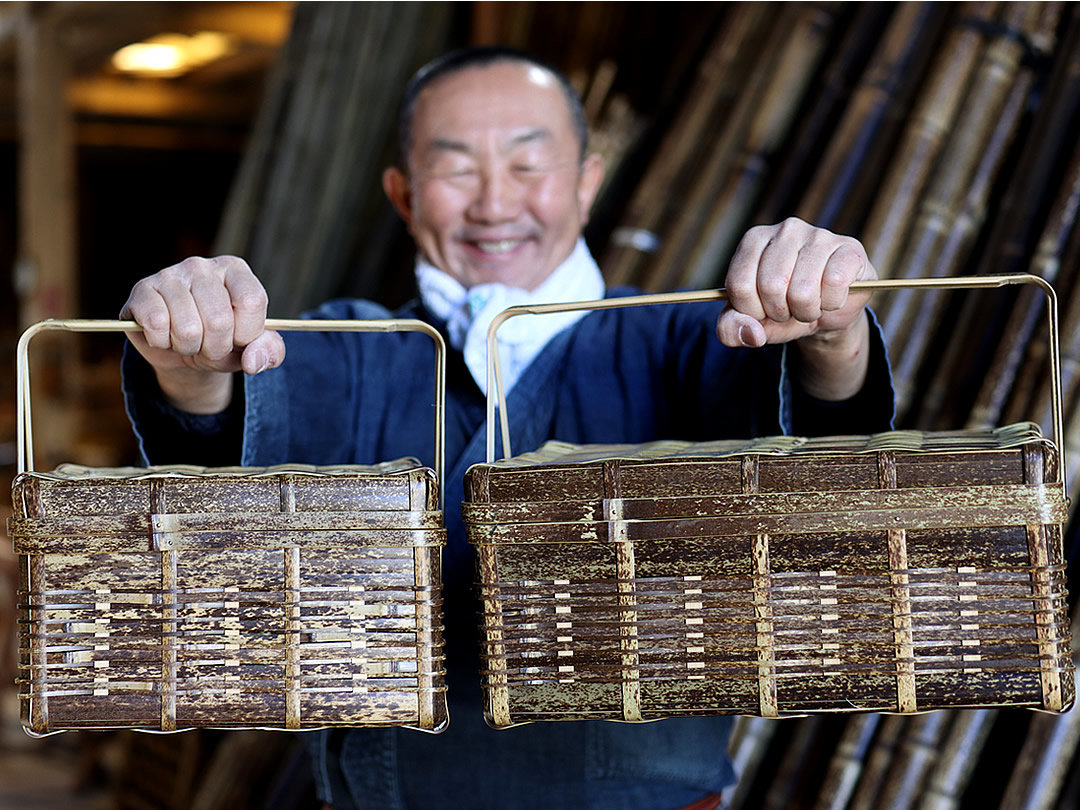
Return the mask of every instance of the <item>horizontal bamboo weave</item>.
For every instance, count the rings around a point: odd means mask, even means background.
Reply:
[[[407,725],[435,731],[446,723],[443,671],[440,556],[445,536],[435,473],[409,458],[368,467],[199,468],[178,466],[106,470],[65,465],[53,473],[22,473],[13,486],[15,513],[8,527],[22,564],[19,685],[24,726],[36,735],[65,729],[121,727],[167,731],[198,727],[298,729],[338,725],[364,726]]]
[[[484,626],[488,723],[499,727],[537,720],[596,718],[638,721],[670,716],[733,713],[775,716],[794,713],[879,711],[909,713],[944,707],[1006,705],[1063,711],[1074,701],[1061,535],[1066,510],[1054,446],[1025,422],[997,429],[940,433],[896,432],[867,436],[701,443],[663,442],[637,446],[575,446],[552,442],[535,452],[470,469],[464,513],[470,542],[478,548]]]

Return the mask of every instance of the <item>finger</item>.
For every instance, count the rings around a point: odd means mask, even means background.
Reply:
[[[216,275],[198,274],[191,279],[191,295],[197,309],[202,331],[202,338],[198,353],[204,358],[212,362],[219,361],[231,353],[237,347],[234,335],[234,317],[232,304],[227,290]]]
[[[191,282],[187,275],[172,268],[167,268],[149,279],[167,306],[169,322],[168,342],[159,348],[170,348],[177,353],[187,356],[197,355],[201,350],[203,339],[203,325],[199,310],[192,293]]]
[[[758,269],[762,253],[769,241],[773,228],[762,226],[758,226],[747,231],[736,247],[726,274],[725,286],[729,303],[732,308],[759,321],[767,316],[761,301],[758,288]]]
[[[759,321],[728,306],[718,318],[716,331],[719,339],[723,344],[732,347],[758,347],[766,344],[767,338],[765,329]]]
[[[243,259],[229,256],[218,259],[224,264],[223,282],[228,292],[233,314],[233,329],[235,345],[243,348],[261,335],[265,328],[268,300],[265,289]]]
[[[141,333],[128,333],[137,347],[145,346],[164,349],[170,348],[170,318],[167,305],[160,293],[147,278],[136,283],[120,312],[120,319],[133,320],[143,328]]]
[[[797,264],[800,245],[790,234],[780,230],[763,249],[759,260],[757,285],[761,304],[767,318],[775,322],[784,323],[792,317],[789,301],[790,284]]]
[[[274,331],[264,331],[259,337],[247,344],[241,357],[241,367],[248,374],[256,374],[271,368],[279,367],[284,359],[286,350],[284,342],[280,334]]]
[[[869,262],[865,252],[857,242],[846,241],[830,254],[824,268],[821,281],[821,310],[832,311],[842,308],[847,301],[849,288],[854,281],[867,277]]]

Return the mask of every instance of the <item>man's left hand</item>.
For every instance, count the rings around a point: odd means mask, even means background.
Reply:
[[[717,323],[717,334],[725,345],[757,347],[770,343],[781,343],[809,336],[848,331],[858,321],[869,298],[869,293],[847,294],[851,283],[857,280],[875,279],[877,275],[861,243],[854,238],[838,235],[795,218],[790,218],[777,225],[753,227],[740,241],[729,267],[726,282],[729,303]]]

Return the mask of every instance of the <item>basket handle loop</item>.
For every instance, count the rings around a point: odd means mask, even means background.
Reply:
[[[508,319],[519,315],[607,309],[656,304],[728,300],[725,289],[652,294],[588,301],[515,306],[505,309],[494,318],[489,328],[487,338],[487,463],[495,461],[495,421],[498,408],[504,458],[511,455],[505,391],[502,384],[501,365],[497,350],[497,329]],[[945,278],[887,279],[853,282],[850,291],[881,291],[907,288],[930,289],[957,289],[994,288],[1019,284],[1032,284],[1042,288],[1046,296],[1049,327],[1049,353],[1052,390],[1054,440],[1060,445],[1063,440],[1063,424],[1058,331],[1058,305],[1054,289],[1044,278],[1030,274],[1008,274],[1004,275],[968,276]],[[1058,449],[1060,480],[1065,482],[1063,450]]]
[[[440,509],[445,489],[445,378],[446,372],[445,343],[439,331],[423,321],[412,319],[332,320],[267,318],[265,322],[266,329],[289,331],[414,332],[424,333],[432,339],[436,349],[434,430],[435,460],[434,466],[439,482]],[[41,321],[28,327],[21,336],[17,348],[17,448],[19,473],[33,470],[33,458],[28,351],[30,340],[40,332],[50,330],[74,332],[129,332],[142,330],[135,321],[66,319]]]

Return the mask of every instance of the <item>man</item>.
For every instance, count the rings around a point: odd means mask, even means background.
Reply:
[[[445,557],[450,728],[436,737],[403,730],[361,729],[310,735],[320,797],[337,810],[366,807],[641,808],[716,807],[718,792],[735,778],[725,751],[731,718],[684,718],[649,724],[542,723],[496,733],[482,724],[475,649],[476,609],[467,592],[473,566],[459,517],[463,472],[483,457],[484,332],[493,315],[510,304],[544,300],[588,300],[606,295],[601,275],[580,237],[604,171],[597,157],[588,155],[581,104],[563,76],[524,55],[502,49],[477,49],[448,55],[417,73],[402,104],[400,164],[384,172],[384,189],[416,239],[420,301],[400,314],[427,319],[444,330],[453,349],[448,365],[446,518],[450,538]],[[866,432],[889,428],[892,397],[883,347],[865,308],[866,295],[847,295],[851,282],[876,276],[859,242],[792,220],[751,230],[740,243],[727,275],[730,304],[720,315],[709,305],[617,310],[536,320],[506,335],[515,449],[531,450],[548,437],[585,443],[735,437],[793,428],[798,432]],[[268,302],[261,286],[243,260],[189,259],[137,283],[122,313],[145,327],[132,341],[140,354],[124,361],[128,401],[144,452],[151,463],[369,463],[410,454],[429,458],[430,381],[416,343],[395,337],[388,347],[365,348],[364,337],[294,333],[285,339],[262,328]],[[387,312],[369,302],[331,302],[316,314],[323,317],[387,317]]]

